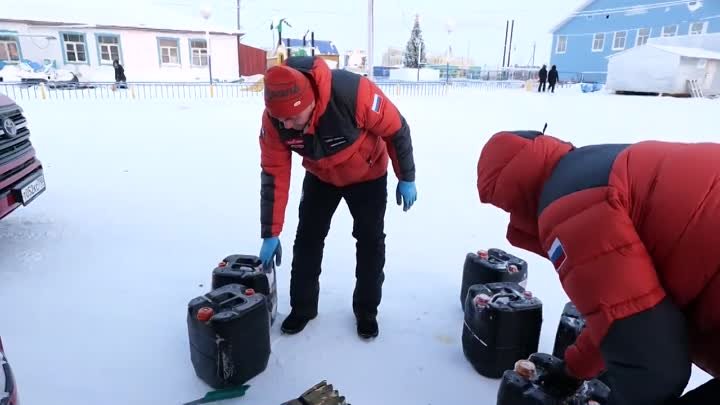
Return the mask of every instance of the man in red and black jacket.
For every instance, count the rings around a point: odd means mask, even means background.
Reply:
[[[564,354],[565,370],[553,378],[572,386],[580,380],[598,377],[602,372],[612,391],[610,405],[717,404],[720,397],[720,185],[720,144],[709,143],[693,144],[650,141],[633,144],[611,144],[576,147],[553,137],[532,130],[496,133],[483,148],[477,166],[477,186],[481,202],[494,205],[511,214],[506,237],[513,245],[536,253],[550,260],[567,295],[586,319],[586,327],[576,341]],[[709,382],[679,398],[687,386],[693,363],[713,376]]]
[[[306,170],[299,210],[299,220],[294,244],[290,286],[291,312],[282,325],[282,331],[291,334],[301,332],[310,320],[316,317],[318,310],[319,280],[325,238],[328,234],[332,217],[341,199],[345,200],[354,219],[353,234],[356,240],[356,285],[353,297],[353,308],[357,321],[357,332],[361,337],[370,338],[378,335],[377,313],[384,279],[385,249],[384,219],[387,200],[387,178],[388,160],[392,160],[394,171],[399,180],[396,192],[397,203],[407,211],[416,200],[414,156],[409,126],[396,107],[376,85],[365,77],[343,70],[331,70],[323,59],[316,57],[290,57],[284,64],[268,69],[264,77],[266,109],[263,113],[260,138],[261,160],[261,234],[263,241],[259,256],[266,266],[274,260],[280,265],[281,247],[278,237],[282,231],[289,190],[292,151],[302,156],[302,165]]]

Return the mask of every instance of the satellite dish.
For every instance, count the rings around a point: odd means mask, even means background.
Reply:
[[[687,5],[688,9],[692,12],[696,11],[702,7],[703,5],[703,1],[701,0],[697,0],[699,1],[691,1],[687,3]]]

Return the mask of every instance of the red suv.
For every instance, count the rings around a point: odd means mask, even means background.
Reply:
[[[5,356],[1,338],[0,340],[0,405],[19,405],[17,397],[17,390],[12,371]]]
[[[0,94],[0,219],[6,216],[19,207],[27,205],[45,190],[46,186],[41,162],[37,158],[30,140],[30,132],[22,108],[11,99],[4,95]]]

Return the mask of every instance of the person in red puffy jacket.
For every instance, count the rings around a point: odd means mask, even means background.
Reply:
[[[516,131],[495,133],[483,148],[477,166],[477,185],[480,201],[494,205],[511,214],[506,238],[512,245],[533,252],[550,260],[566,293],[586,320],[586,326],[576,342],[564,352],[566,381],[577,381],[598,377],[602,372],[612,391],[611,405],[711,404],[720,401],[720,230],[720,144],[710,143],[691,144],[649,141],[632,144],[608,144],[579,147],[536,131]],[[687,386],[693,363],[715,378],[681,397]]]
[[[259,139],[261,172],[260,215],[262,244],[259,256],[264,265],[280,264],[282,252],[279,237],[283,228],[290,187],[292,154],[300,155],[305,169],[291,266],[290,293],[291,313],[282,321],[281,330],[287,334],[299,334],[318,313],[321,267],[325,239],[329,231],[332,218],[341,201],[345,201],[353,218],[352,234],[356,241],[356,285],[352,300],[358,335],[369,340],[379,335],[377,318],[385,275],[385,218],[387,199],[388,166],[390,162],[398,180],[395,202],[407,212],[417,200],[415,181],[415,163],[410,126],[395,105],[374,82],[361,75],[340,69],[331,69],[322,58],[315,56],[295,56],[287,59],[280,65],[269,68],[264,75],[264,95],[265,105]]]

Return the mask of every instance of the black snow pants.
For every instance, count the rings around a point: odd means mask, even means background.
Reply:
[[[324,182],[310,172],[306,172],[299,209],[299,220],[293,250],[290,287],[291,305],[294,312],[309,316],[315,316],[318,310],[319,292],[319,280],[325,240],[330,228],[331,220],[341,200],[345,200],[354,221],[352,234],[356,240],[356,282],[353,298],[353,309],[356,315],[376,315],[381,299],[382,286],[384,281],[385,247],[384,219],[387,202],[387,173],[378,179],[343,187],[338,187]]]

